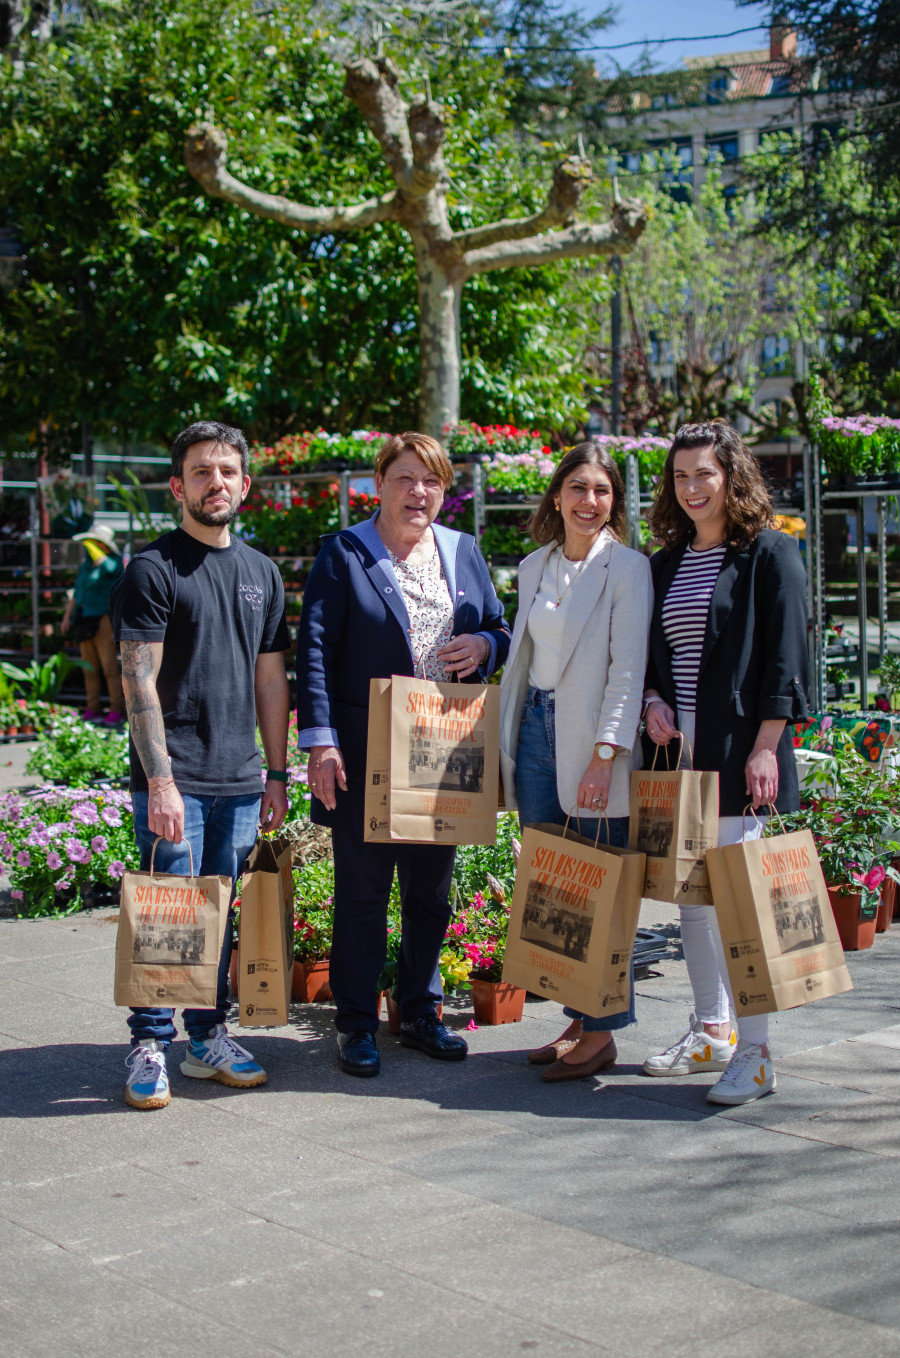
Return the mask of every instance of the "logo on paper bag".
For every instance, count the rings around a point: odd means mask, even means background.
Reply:
[[[256,967],[254,962],[247,965],[247,974],[251,975],[255,974]]]
[[[745,991],[740,991],[738,998],[741,1005],[745,1006],[749,1003],[748,997]]]
[[[250,1017],[255,1013],[255,1007],[251,1004],[247,1004],[245,1011],[247,1016]]]
[[[734,946],[730,946],[730,952],[732,959],[738,959],[740,954],[738,948]]]

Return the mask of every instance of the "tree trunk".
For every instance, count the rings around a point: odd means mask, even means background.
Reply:
[[[424,241],[414,238],[420,319],[419,331],[420,349],[420,390],[419,423],[420,430],[439,440],[443,439],[447,426],[458,422],[460,402],[460,347],[458,302],[461,284],[452,282],[430,254]]]

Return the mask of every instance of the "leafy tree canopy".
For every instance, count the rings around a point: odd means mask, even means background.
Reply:
[[[82,23],[71,23],[48,42],[25,44],[16,63],[0,62],[0,218],[12,223],[25,256],[17,287],[0,292],[0,414],[6,448],[71,452],[83,419],[100,435],[166,441],[177,426],[201,415],[232,419],[267,440],[298,427],[402,427],[414,421],[418,379],[414,281],[400,234],[390,222],[353,235],[309,237],[205,197],[183,167],[185,129],[198,118],[211,118],[230,131],[234,171],[260,188],[325,204],[388,188],[380,153],[343,93],[343,57],[351,44],[367,41],[356,9],[315,6],[299,0],[262,9],[248,0],[145,0],[127,7],[98,0]],[[581,360],[587,340],[588,298],[605,286],[602,269],[567,265],[478,277],[465,291],[463,410],[467,417],[572,428],[584,412]],[[517,136],[512,112],[520,84],[485,47],[483,18],[469,10],[454,17],[454,43],[435,44],[426,63],[407,62],[411,80],[427,79],[452,119],[447,154],[453,219],[462,225],[536,210],[545,200],[550,168],[565,144]],[[416,37],[383,23],[385,51]],[[593,189],[598,204],[609,188],[600,181]]]

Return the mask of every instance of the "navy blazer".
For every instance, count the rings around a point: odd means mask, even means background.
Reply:
[[[778,810],[786,812],[798,809],[799,790],[791,724],[807,717],[808,673],[806,575],[796,542],[781,532],[764,529],[748,548],[728,547],[711,598],[698,678],[694,767],[703,770],[718,770],[720,777],[720,815],[741,815],[748,801],[744,770],[762,720],[784,718],[787,724],[776,751],[779,774]],[[650,559],[656,597],[650,631],[650,651],[645,689],[655,689],[674,711],[677,707],[670,648],[663,629],[662,607],[688,544],[661,549]],[[644,736],[645,763],[649,768],[656,746]]]
[[[328,538],[315,561],[304,592],[297,653],[298,742],[301,748],[333,744],[341,749],[347,770],[348,793],[337,792],[338,809],[330,814],[315,797],[312,803],[312,818],[318,824],[352,824],[362,830],[370,678],[414,674],[414,660],[410,644],[410,619],[388,552],[375,526],[376,516]],[[482,683],[506,660],[511,637],[486,564],[473,537],[436,524],[431,526],[454,607],[453,635],[479,634],[488,641],[491,651],[482,667],[465,682]]]

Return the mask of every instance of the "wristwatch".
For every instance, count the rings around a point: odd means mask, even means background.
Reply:
[[[266,781],[270,780],[288,784],[290,780],[290,772],[284,771],[266,769]]]
[[[595,753],[601,760],[606,761],[614,759],[616,755],[616,747],[605,743],[595,744]]]

